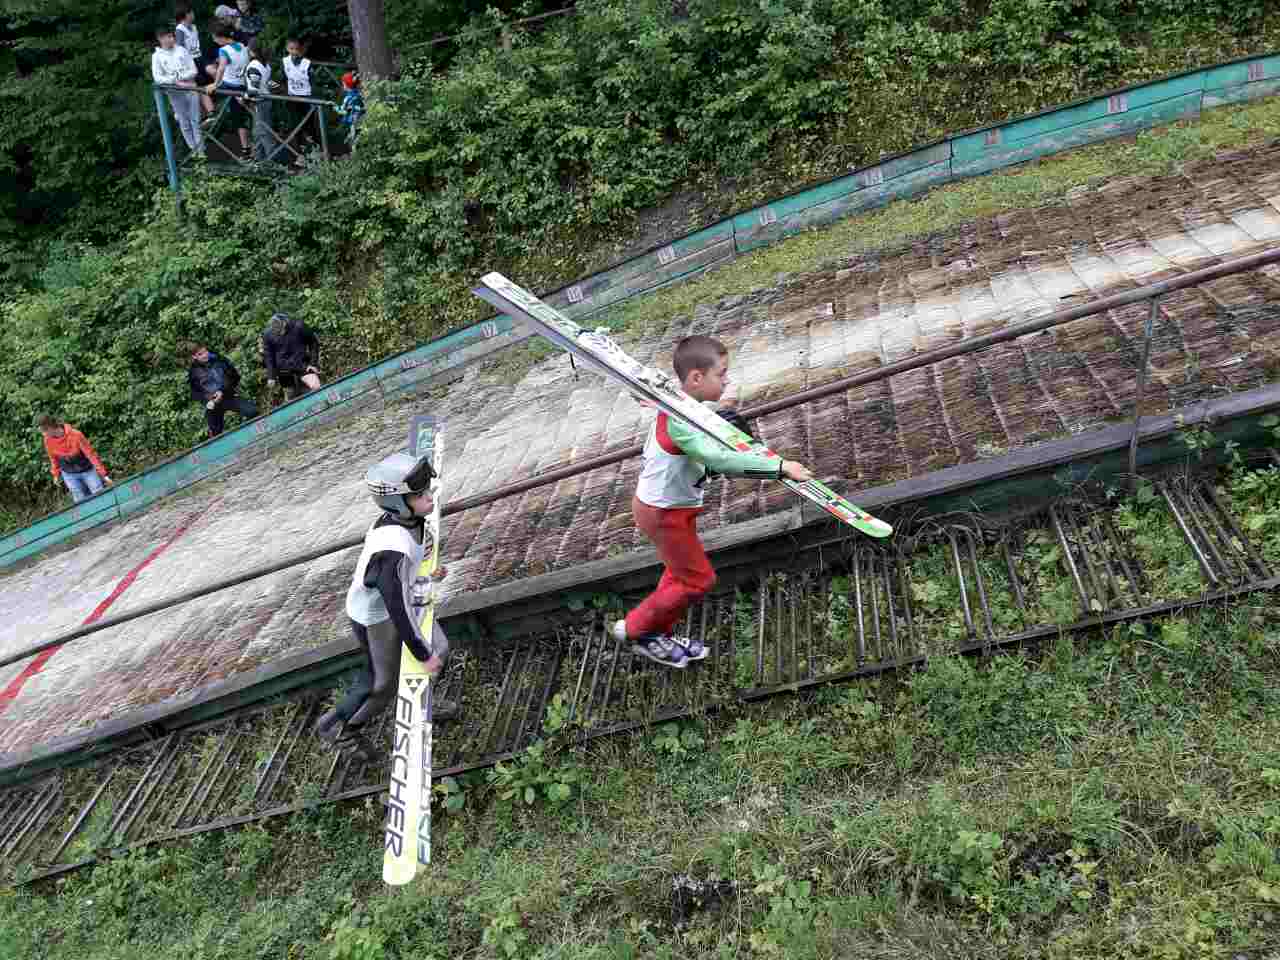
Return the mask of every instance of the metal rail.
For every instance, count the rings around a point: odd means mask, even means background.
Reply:
[[[1153,322],[1160,296],[1280,261],[1280,247],[1072,307],[992,333],[968,339],[851,376],[774,401],[746,409],[742,414],[749,418],[771,414],[900,374],[1106,311],[1146,300],[1154,301],[1145,333],[1139,377],[1144,380]],[[307,562],[360,545],[364,535],[347,538],[168,597],[64,633],[52,639],[0,658],[0,669],[54,647],[169,608]],[[644,450],[641,444],[539,474],[526,480],[450,502],[442,510],[443,517],[459,513],[638,456]],[[1135,473],[1141,394],[1139,390],[1134,409],[1134,435],[1130,445],[1130,473]]]
[[[254,159],[243,159],[227,148],[216,135],[234,100],[263,100],[298,104],[307,107],[304,115],[283,138],[273,128],[269,130],[276,143],[269,158],[261,162],[283,164],[277,157],[289,154],[300,160],[304,156],[295,144],[307,136],[307,131],[314,125],[319,135],[319,148],[324,160],[331,160],[328,125],[325,109],[335,106],[329,99],[267,93],[248,96],[246,92],[232,92],[216,88],[210,96],[221,99],[213,122],[203,137],[207,152],[210,146],[216,147],[237,167],[246,170],[257,167],[260,162]],[[180,198],[178,173],[177,139],[173,136],[167,99],[163,94],[171,92],[195,96],[205,92],[206,86],[188,87],[166,84],[153,84],[153,94],[165,149],[171,190]]]
[[[1172,475],[1155,479],[1160,495],[1141,507],[1148,528],[1158,527],[1183,550],[1153,553],[1121,534],[1117,504],[1072,499],[999,523],[974,517],[936,519],[916,528],[904,523],[894,544],[869,544],[853,537],[757,572],[757,580],[713,594],[691,611],[684,628],[710,646],[712,655],[679,674],[636,658],[604,628],[613,611],[566,614],[558,633],[496,646],[459,645],[441,680],[439,695],[462,705],[462,721],[437,726],[435,779],[477,771],[518,755],[538,737],[555,697],[582,741],[786,693],[913,668],[940,654],[976,655],[1153,617],[1280,587],[1279,557],[1268,557],[1209,479]],[[288,700],[255,705],[138,748],[0,791],[0,874],[19,871],[22,879],[56,876],[88,864],[100,853],[173,840],[384,792],[385,765],[327,753],[308,732],[328,697],[312,688]],[[1064,579],[1080,612],[1060,622],[1048,598]],[[1053,582],[1045,581],[1044,550],[1051,544],[1061,551]],[[1151,585],[1162,582],[1195,584],[1162,594]],[[926,583],[946,593],[941,599],[919,592]]]

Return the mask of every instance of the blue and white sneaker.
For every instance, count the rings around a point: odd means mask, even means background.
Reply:
[[[673,636],[671,639],[684,650],[687,662],[703,660],[709,655],[709,648],[699,639],[679,636]]]
[[[687,664],[687,656],[684,647],[677,643],[669,636],[649,634],[634,639],[631,646],[632,652],[660,664],[678,669],[684,669]]]
[[[630,638],[631,650],[635,655],[643,657],[665,666],[683,670],[687,664],[686,648],[669,636],[654,634],[646,634],[635,638]],[[613,633],[616,638],[626,641],[625,621],[619,619],[613,627]]]

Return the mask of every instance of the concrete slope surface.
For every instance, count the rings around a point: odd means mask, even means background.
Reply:
[[[1280,244],[1280,144],[1225,155],[1162,178],[1115,178],[1045,206],[978,220],[895,251],[845,259],[832,248],[833,267],[752,294],[704,304],[633,344],[642,360],[666,365],[675,339],[692,332],[712,333],[730,343],[735,400],[748,406],[1085,301]],[[409,417],[429,410],[448,421],[448,496],[465,496],[642,440],[650,415],[617,390],[556,356],[539,363],[511,387],[493,365],[472,368],[454,385],[408,403],[366,411],[133,518],[5,574],[0,595],[0,653],[21,649],[96,616],[113,615],[203,582],[360,532],[375,516],[360,482],[366,464],[404,445]],[[1138,304],[760,419],[756,429],[771,445],[852,491],[1080,431],[1130,414],[1145,305]],[[342,636],[342,599],[356,553],[350,550],[100,633],[40,660],[0,669],[0,753],[13,753]],[[632,460],[452,517],[445,525],[446,597],[610,556],[641,546],[629,506],[640,461]],[[1146,412],[1154,413],[1272,380],[1280,361],[1280,271],[1268,268],[1171,295],[1163,303],[1153,349]],[[709,530],[761,516],[791,504],[780,485],[733,481],[711,483],[703,526]]]

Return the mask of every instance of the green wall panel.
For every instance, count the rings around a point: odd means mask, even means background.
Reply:
[[[1238,103],[1274,95],[1280,91],[1280,55],[1257,58],[1205,70],[1203,109]]]
[[[770,244],[786,236],[909,196],[952,179],[950,142],[945,142],[852,174],[838,181],[840,190],[828,189],[829,185],[788,198],[787,211],[779,214],[782,204],[772,204],[761,207],[735,218],[735,244],[738,251],[746,251]]]
[[[103,492],[46,517],[29,526],[0,539],[0,566],[11,563],[72,536],[82,530],[110,522],[119,516],[117,487],[108,487]]]
[[[592,276],[557,293],[562,294],[565,306],[591,309],[643,291],[699,268],[716,257],[713,251],[720,251],[732,243],[734,228],[733,221],[724,221]]]
[[[1153,126],[1196,117],[1200,114],[1201,93],[1194,92],[1134,108],[1131,104],[1126,111],[1103,115],[1095,119],[1056,129],[1044,128],[1042,133],[1023,136],[1016,140],[1008,140],[1004,134],[1010,127],[1001,127],[968,135],[956,141],[951,173],[957,178],[973,176],[1079,146],[1133,133]]]

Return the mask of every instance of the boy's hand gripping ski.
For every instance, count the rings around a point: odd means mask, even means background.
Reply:
[[[389,885],[402,885],[412,881],[419,863],[430,864],[430,804],[432,788],[432,683],[425,664],[414,656],[406,645],[402,645],[399,681],[395,704],[394,733],[384,844],[383,879]],[[434,590],[430,588],[430,578],[439,566],[440,520],[441,507],[442,423],[432,418],[414,419],[418,432],[417,455],[430,455],[436,475],[431,482],[433,509],[426,522],[426,533],[433,541],[418,570],[418,584],[427,584],[421,624],[422,635],[430,641],[434,617]]]
[[[606,376],[626,385],[631,391],[735,451],[759,453],[782,459],[762,442],[747,435],[686,393],[675,377],[640,363],[625,353],[617,343],[602,330],[588,331],[501,274],[493,271],[481,278],[481,286],[473,289],[474,293],[500,310],[526,320],[536,332],[580,358]],[[800,483],[783,477],[782,482],[792,491],[852,527],[871,537],[884,538],[893,533],[891,525],[866,513],[817,479]]]

